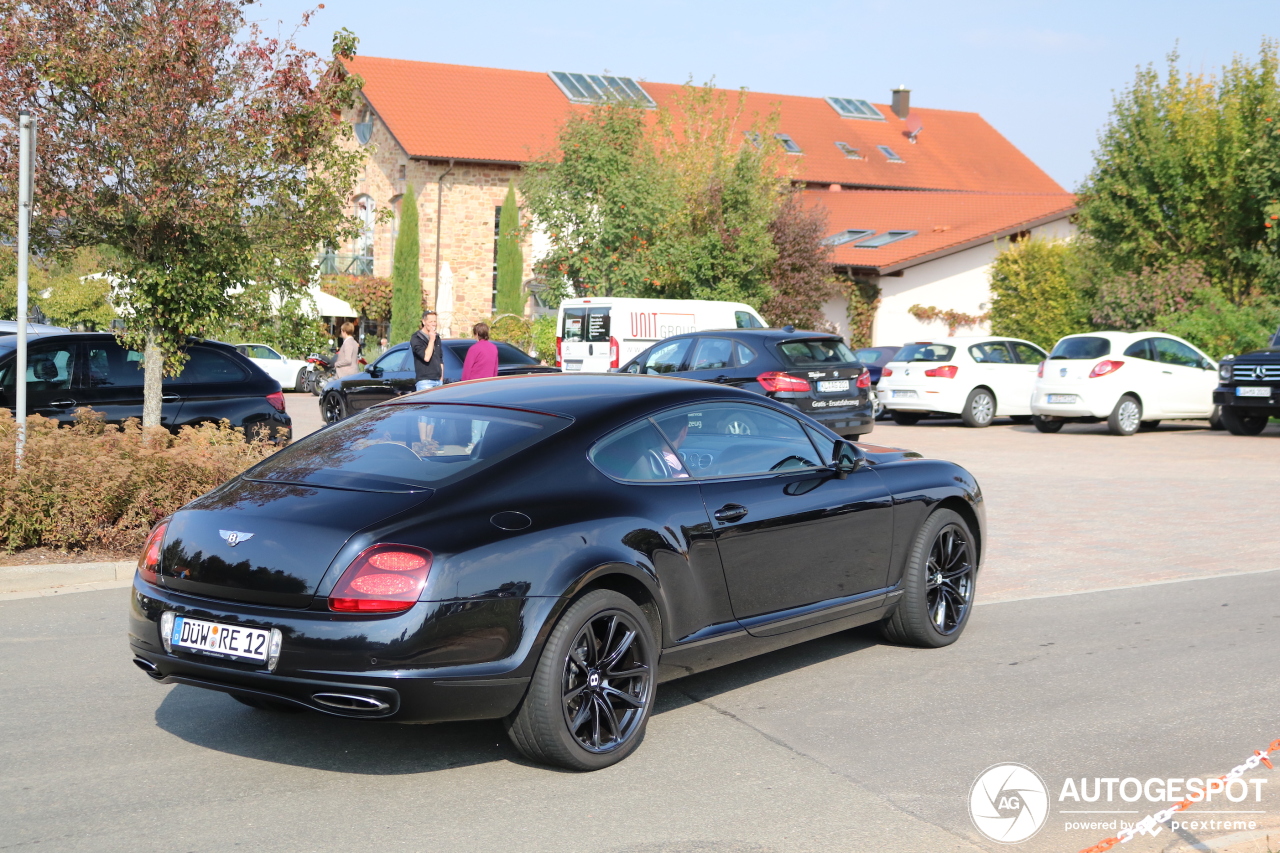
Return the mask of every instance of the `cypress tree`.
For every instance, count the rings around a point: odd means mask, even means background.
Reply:
[[[519,215],[514,185],[512,181],[501,209],[497,247],[497,292],[495,313],[522,316],[524,312],[525,297],[522,286],[523,258],[519,240]]]
[[[407,185],[401,204],[400,223],[394,249],[392,272],[392,296],[391,327],[389,337],[390,345],[405,342],[420,328],[423,308],[423,297],[420,273],[420,259],[418,213],[415,196],[411,185]]]

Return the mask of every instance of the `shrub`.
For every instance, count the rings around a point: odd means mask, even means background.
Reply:
[[[1228,354],[1237,354],[1264,347],[1280,320],[1280,306],[1268,302],[1234,305],[1219,290],[1207,288],[1192,295],[1180,311],[1156,317],[1151,327],[1186,339],[1217,360]]]
[[[1092,313],[1093,322],[1101,329],[1128,331],[1156,328],[1156,317],[1171,315],[1190,309],[1200,295],[1213,287],[1199,261],[1189,261],[1159,269],[1145,269],[1140,273],[1128,273],[1105,280],[1099,285]]]
[[[992,334],[1025,339],[1048,348],[1065,335],[1090,330],[1088,319],[1090,300],[1087,284],[1079,273],[1081,248],[1071,242],[1030,239],[1012,245],[995,259],[991,272],[992,306],[989,313]]]
[[[554,364],[556,359],[555,343],[557,327],[557,315],[545,315],[534,320],[532,326],[532,347],[534,356],[548,364]]]
[[[6,551],[43,546],[73,551],[92,547],[118,551],[139,551],[151,526],[185,504],[242,472],[274,451],[276,446],[261,441],[247,441],[242,430],[230,428],[226,423],[184,427],[176,436],[159,427],[143,430],[135,419],[119,427],[103,424],[100,414],[81,409],[75,425],[59,429],[56,421],[30,416],[22,468],[14,471],[16,424],[9,410],[0,410],[0,548]]]

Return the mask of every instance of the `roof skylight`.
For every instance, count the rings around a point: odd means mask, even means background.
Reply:
[[[833,144],[849,159],[864,159],[857,148],[855,148],[844,142],[837,141]]]
[[[549,72],[552,79],[572,103],[593,104],[628,102],[647,108],[655,108],[656,104],[643,88],[631,78],[603,75],[557,72]]]
[[[867,100],[831,97],[825,99],[841,117],[881,121],[886,121],[885,117],[873,106]]]
[[[856,241],[874,234],[874,230],[862,229],[849,229],[830,236],[822,241],[825,245],[832,246],[837,246]]]
[[[919,232],[912,230],[891,230],[884,233],[862,241],[856,244],[854,248],[876,248],[914,236]]]
[[[885,156],[890,162],[896,162],[901,163],[905,161],[888,146],[884,145],[878,145],[877,147]]]
[[[798,154],[802,153],[802,148],[787,134],[777,133],[773,135],[782,145],[786,152],[792,154]]]

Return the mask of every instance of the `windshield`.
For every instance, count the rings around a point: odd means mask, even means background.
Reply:
[[[1110,352],[1110,343],[1106,338],[1086,336],[1066,338],[1059,341],[1050,354],[1049,359],[1084,360],[1092,360],[1107,356]]]
[[[956,349],[952,346],[942,344],[920,343],[907,345],[899,351],[893,360],[904,362],[950,362]]]
[[[376,406],[314,434],[277,453],[249,471],[245,476],[254,481],[285,482],[373,491],[404,491],[417,487],[437,487],[454,482],[545,439],[571,423],[568,418],[478,406],[420,405]]]
[[[822,339],[794,340],[778,343],[777,348],[786,364],[794,368],[806,368],[818,365],[851,364],[858,363],[854,354],[844,342],[836,337]]]

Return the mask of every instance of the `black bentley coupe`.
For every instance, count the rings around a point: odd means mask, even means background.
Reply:
[[[866,623],[877,623],[890,641],[935,648],[955,642],[970,617],[985,532],[980,486],[963,467],[908,452],[850,443],[789,406],[749,391],[691,380],[631,375],[564,374],[511,377],[460,383],[395,398],[306,437],[176,512],[151,532],[134,581],[129,631],[134,662],[153,679],[223,691],[245,704],[263,710],[309,709],[345,717],[411,722],[502,718],[516,748],[533,760],[584,770],[600,769],[626,757],[641,741],[658,683]]]

